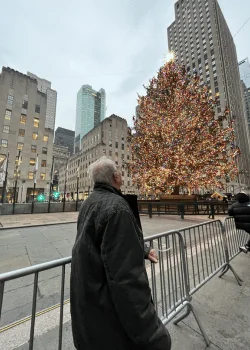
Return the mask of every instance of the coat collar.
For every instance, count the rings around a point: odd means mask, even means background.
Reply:
[[[110,185],[103,183],[95,183],[94,188],[94,190],[103,190],[107,191],[112,192],[122,197],[123,197],[123,195],[121,191],[117,189]]]

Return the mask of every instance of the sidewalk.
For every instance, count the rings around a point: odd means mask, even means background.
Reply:
[[[206,332],[211,342],[210,348],[206,348],[206,346],[195,321],[192,314],[177,326],[173,326],[172,321],[167,327],[171,335],[173,344],[172,350],[202,350],[206,349],[215,350],[219,349],[224,350],[246,350],[250,349],[250,308],[249,304],[250,292],[250,257],[242,254],[233,260],[232,265],[238,273],[244,280],[243,287],[238,286],[232,274],[228,273],[222,280],[216,276],[199,291],[195,295],[193,299],[193,304]],[[58,328],[57,324],[59,317],[59,308],[48,314],[38,317],[36,323],[36,337],[34,347],[37,350],[52,350],[57,349],[58,339]],[[28,350],[29,322],[28,322],[2,333],[0,339],[0,348],[3,350],[9,350],[15,348],[19,350]],[[63,347],[64,350],[70,350],[74,349],[72,342],[71,328],[69,304],[65,306],[64,318]]]
[[[57,213],[49,213],[33,214],[1,215],[0,218],[0,222],[3,227],[23,226],[36,225],[40,225],[38,224],[44,225],[53,223],[57,223],[76,222],[78,216],[78,212],[59,212]]]
[[[78,212],[60,212],[56,213],[44,213],[38,214],[4,215],[0,215],[0,226],[5,227],[23,226],[38,225],[46,225],[54,223],[59,223],[76,222],[78,216]],[[192,224],[198,224],[209,220],[207,215],[187,215],[183,221],[180,217],[176,215],[161,215],[160,218],[185,222],[188,222]],[[223,220],[225,216],[215,216],[215,219]],[[160,217],[154,214],[153,218],[158,218]],[[148,218],[148,215],[142,215],[142,217]]]

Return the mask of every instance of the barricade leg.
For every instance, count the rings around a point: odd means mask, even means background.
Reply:
[[[220,275],[219,274],[219,278],[222,278],[230,269],[233,274],[238,284],[241,286],[243,281],[238,275],[231,265],[230,262],[229,252],[228,247],[228,243],[226,231],[225,225],[224,224],[223,226],[221,222],[223,237],[223,242],[225,254],[226,261],[226,265],[224,266]]]
[[[207,346],[211,345],[210,344],[210,341],[208,337],[198,316],[192,304],[188,302],[186,312],[175,320],[174,323],[173,321],[174,325],[176,325],[181,321],[183,320],[190,315],[191,311],[192,312],[199,328]]]
[[[220,275],[219,274],[219,278],[222,278],[230,269],[233,274],[237,282],[241,287],[242,285],[243,280],[238,276],[238,275],[233,268],[230,263],[226,265],[223,269]]]

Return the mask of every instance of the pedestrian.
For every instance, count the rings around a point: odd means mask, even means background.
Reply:
[[[231,205],[231,206],[228,210],[228,215],[235,218],[236,229],[243,230],[250,234],[250,201],[249,197],[246,193],[242,192],[241,192],[236,195],[236,200],[237,202]],[[240,251],[247,253],[250,251],[250,239],[249,239],[246,245],[240,247]]]
[[[213,199],[209,197],[205,200],[211,203],[210,204],[210,205],[207,206],[208,214],[209,214],[208,218],[210,219],[211,217],[213,220],[214,216],[214,206]]]
[[[78,218],[76,239],[72,253],[70,296],[71,306],[72,330],[75,348],[79,350],[101,350],[105,349],[114,350],[166,350],[171,349],[171,339],[168,332],[158,317],[153,303],[144,261],[145,255],[144,249],[143,236],[138,218],[133,213],[132,209],[134,202],[129,204],[120,191],[122,180],[121,173],[114,162],[106,157],[102,157],[90,166],[90,176],[94,184],[94,190],[88,198],[83,202]],[[156,262],[156,251],[145,252],[151,260]]]

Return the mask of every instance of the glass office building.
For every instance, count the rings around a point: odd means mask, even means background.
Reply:
[[[245,59],[239,62],[239,66],[240,76],[246,86],[246,88],[249,88],[250,86],[250,66],[248,58],[245,58]]]
[[[106,94],[104,89],[100,89],[98,92],[92,89],[91,85],[83,85],[80,89],[77,95],[76,117],[75,134],[75,153],[81,149],[81,138],[85,135],[101,122],[105,118],[106,104]]]

